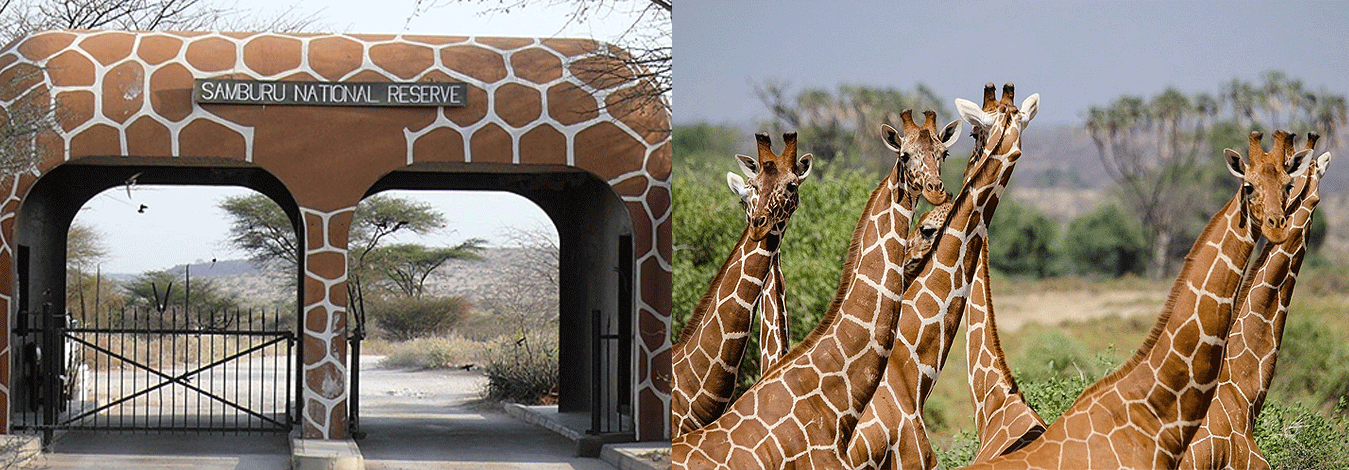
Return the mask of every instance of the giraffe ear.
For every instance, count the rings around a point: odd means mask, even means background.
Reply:
[[[1241,155],[1237,151],[1230,149],[1224,149],[1224,157],[1227,168],[1231,173],[1240,179],[1244,179],[1245,170]]]
[[[1295,177],[1301,176],[1306,173],[1312,159],[1308,157],[1312,154],[1312,149],[1304,149],[1293,154],[1285,165],[1285,169],[1290,176]]]
[[[743,201],[745,200],[749,192],[747,187],[743,178],[732,172],[728,172],[726,179],[728,186],[733,193]]]
[[[1038,111],[1039,94],[1036,93],[1027,98],[1018,109],[1023,130],[1035,116]]]
[[[900,152],[901,146],[899,142],[900,138],[897,130],[887,124],[882,124],[881,127],[882,140],[888,149],[894,152]]]
[[[974,103],[967,100],[956,98],[955,102],[958,114],[967,122],[976,127],[989,127],[991,124],[988,114],[983,111],[979,106]]]
[[[1314,178],[1320,179],[1324,174],[1328,165],[1332,159],[1332,155],[1329,151],[1324,153],[1315,159],[1315,165]]]
[[[943,129],[940,139],[945,147],[949,149],[953,145],[959,140],[960,134],[963,124],[960,120],[954,120]]]
[[[759,173],[759,166],[757,160],[749,156],[737,154],[735,156],[742,172],[747,176],[753,177]]]
[[[813,167],[812,165],[813,161],[813,154],[807,153],[799,157],[796,165],[795,172],[798,178],[798,181],[806,178],[810,173]]]

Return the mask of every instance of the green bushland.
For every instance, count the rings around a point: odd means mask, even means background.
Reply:
[[[473,340],[452,334],[448,336],[420,338],[402,342],[388,344],[385,348],[387,354],[381,365],[387,367],[422,369],[437,369],[463,367],[481,363],[488,343]]]

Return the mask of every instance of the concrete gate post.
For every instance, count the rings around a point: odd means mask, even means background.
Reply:
[[[306,438],[337,439],[347,438],[347,407],[349,388],[347,382],[347,254],[348,232],[355,209],[354,204],[350,207],[326,211],[300,206],[304,221],[303,289],[303,316],[300,335],[302,351],[300,407],[301,436]]]

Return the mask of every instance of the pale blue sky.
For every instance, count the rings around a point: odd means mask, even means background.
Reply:
[[[124,188],[114,188],[90,200],[75,220],[92,226],[102,235],[111,254],[101,267],[104,273],[137,273],[191,262],[245,257],[226,244],[228,227],[224,213],[214,206],[226,196],[252,193],[248,189],[232,187],[136,187],[129,201]],[[613,8],[596,12],[590,23],[567,22],[568,8],[543,5],[517,9],[508,14],[479,14],[484,8],[497,2],[427,0],[420,3],[424,8],[410,21],[416,0],[386,0],[371,2],[362,0],[308,1],[241,0],[225,4],[266,16],[296,3],[296,11],[312,13],[326,29],[349,33],[395,33],[543,37],[590,37],[614,42],[632,22],[634,8],[646,5],[642,2],[619,3]],[[541,224],[552,225],[547,216],[532,202],[508,192],[478,192],[398,192],[401,196],[429,203],[446,215],[449,226],[445,232],[426,239],[406,238],[401,241],[418,241],[429,244],[452,245],[468,238],[498,239],[504,227],[532,228]],[[149,206],[145,213],[135,212],[141,203]]]
[[[1039,123],[1078,124],[1090,105],[1103,105],[1124,94],[1150,96],[1171,85],[1187,92],[1217,92],[1220,84],[1236,77],[1255,81],[1265,70],[1280,69],[1315,91],[1324,86],[1339,94],[1349,94],[1349,6],[1346,2],[1154,1],[895,1],[863,0],[843,2],[818,0],[758,1],[683,0],[673,26],[676,53],[674,115],[676,123],[707,122],[754,125],[769,114],[755,96],[751,84],[770,79],[793,85],[793,90],[809,87],[832,89],[843,83],[911,89],[921,81],[947,101],[957,97],[978,100],[983,83],[1015,81],[1019,96],[1041,93]]]

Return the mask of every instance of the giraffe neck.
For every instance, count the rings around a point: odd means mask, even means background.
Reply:
[[[712,421],[723,412],[735,388],[739,366],[748,340],[754,302],[759,297],[772,260],[776,256],[781,242],[782,230],[774,230],[761,240],[753,241],[747,228],[690,317],[677,343],[673,346],[672,435],[678,435],[699,428]]]
[[[979,445],[973,462],[980,462],[1019,449],[1040,436],[1046,429],[1046,423],[1026,402],[1007,364],[999,340],[991,294],[988,261],[988,252],[986,244],[981,252],[969,299],[965,309],[968,373]]]
[[[1002,193],[1021,154],[1019,142],[1013,141],[1004,154],[984,156],[972,173],[970,181],[955,200],[942,234],[927,265],[904,293],[891,355],[886,364],[883,379],[867,404],[861,419],[847,445],[845,455],[853,468],[879,468],[887,459],[907,466],[931,467],[935,460],[921,416],[922,406],[936,381],[955,335],[977,261],[986,241],[987,227]]]
[[[1240,193],[1210,220],[1189,254],[1157,327],[1136,358],[1089,387],[1037,440],[1018,451],[989,460],[973,468],[1077,467],[1170,468],[1178,464],[1181,452],[1195,432],[1212,398],[1237,289],[1254,243],[1251,224],[1242,218]],[[1129,450],[1115,452],[1125,445]]]
[[[1289,219],[1289,239],[1281,244],[1266,244],[1255,264],[1258,268],[1245,281],[1238,297],[1239,308],[1227,337],[1227,342],[1216,390],[1199,429],[1185,450],[1178,468],[1185,469],[1209,468],[1211,462],[1221,461],[1230,462],[1233,469],[1263,463],[1267,466],[1254,441],[1255,420],[1259,413],[1273,377],[1283,330],[1297,275],[1306,252],[1307,228],[1319,199],[1314,193],[1297,203],[1298,208]]]
[[[895,333],[893,327],[902,285],[902,267],[890,258],[903,255],[915,198],[905,192],[898,167],[873,192],[853,235],[836,298],[811,334],[796,346],[716,421],[699,430],[676,437],[672,442],[675,467],[695,468],[759,468],[808,467],[839,462],[838,451],[846,441],[847,432],[855,424],[867,397],[879,379]]]
[[[788,352],[790,335],[785,300],[785,287],[780,265],[780,254],[776,254],[772,259],[759,304],[761,316],[759,339],[760,358],[759,359],[761,377]]]

